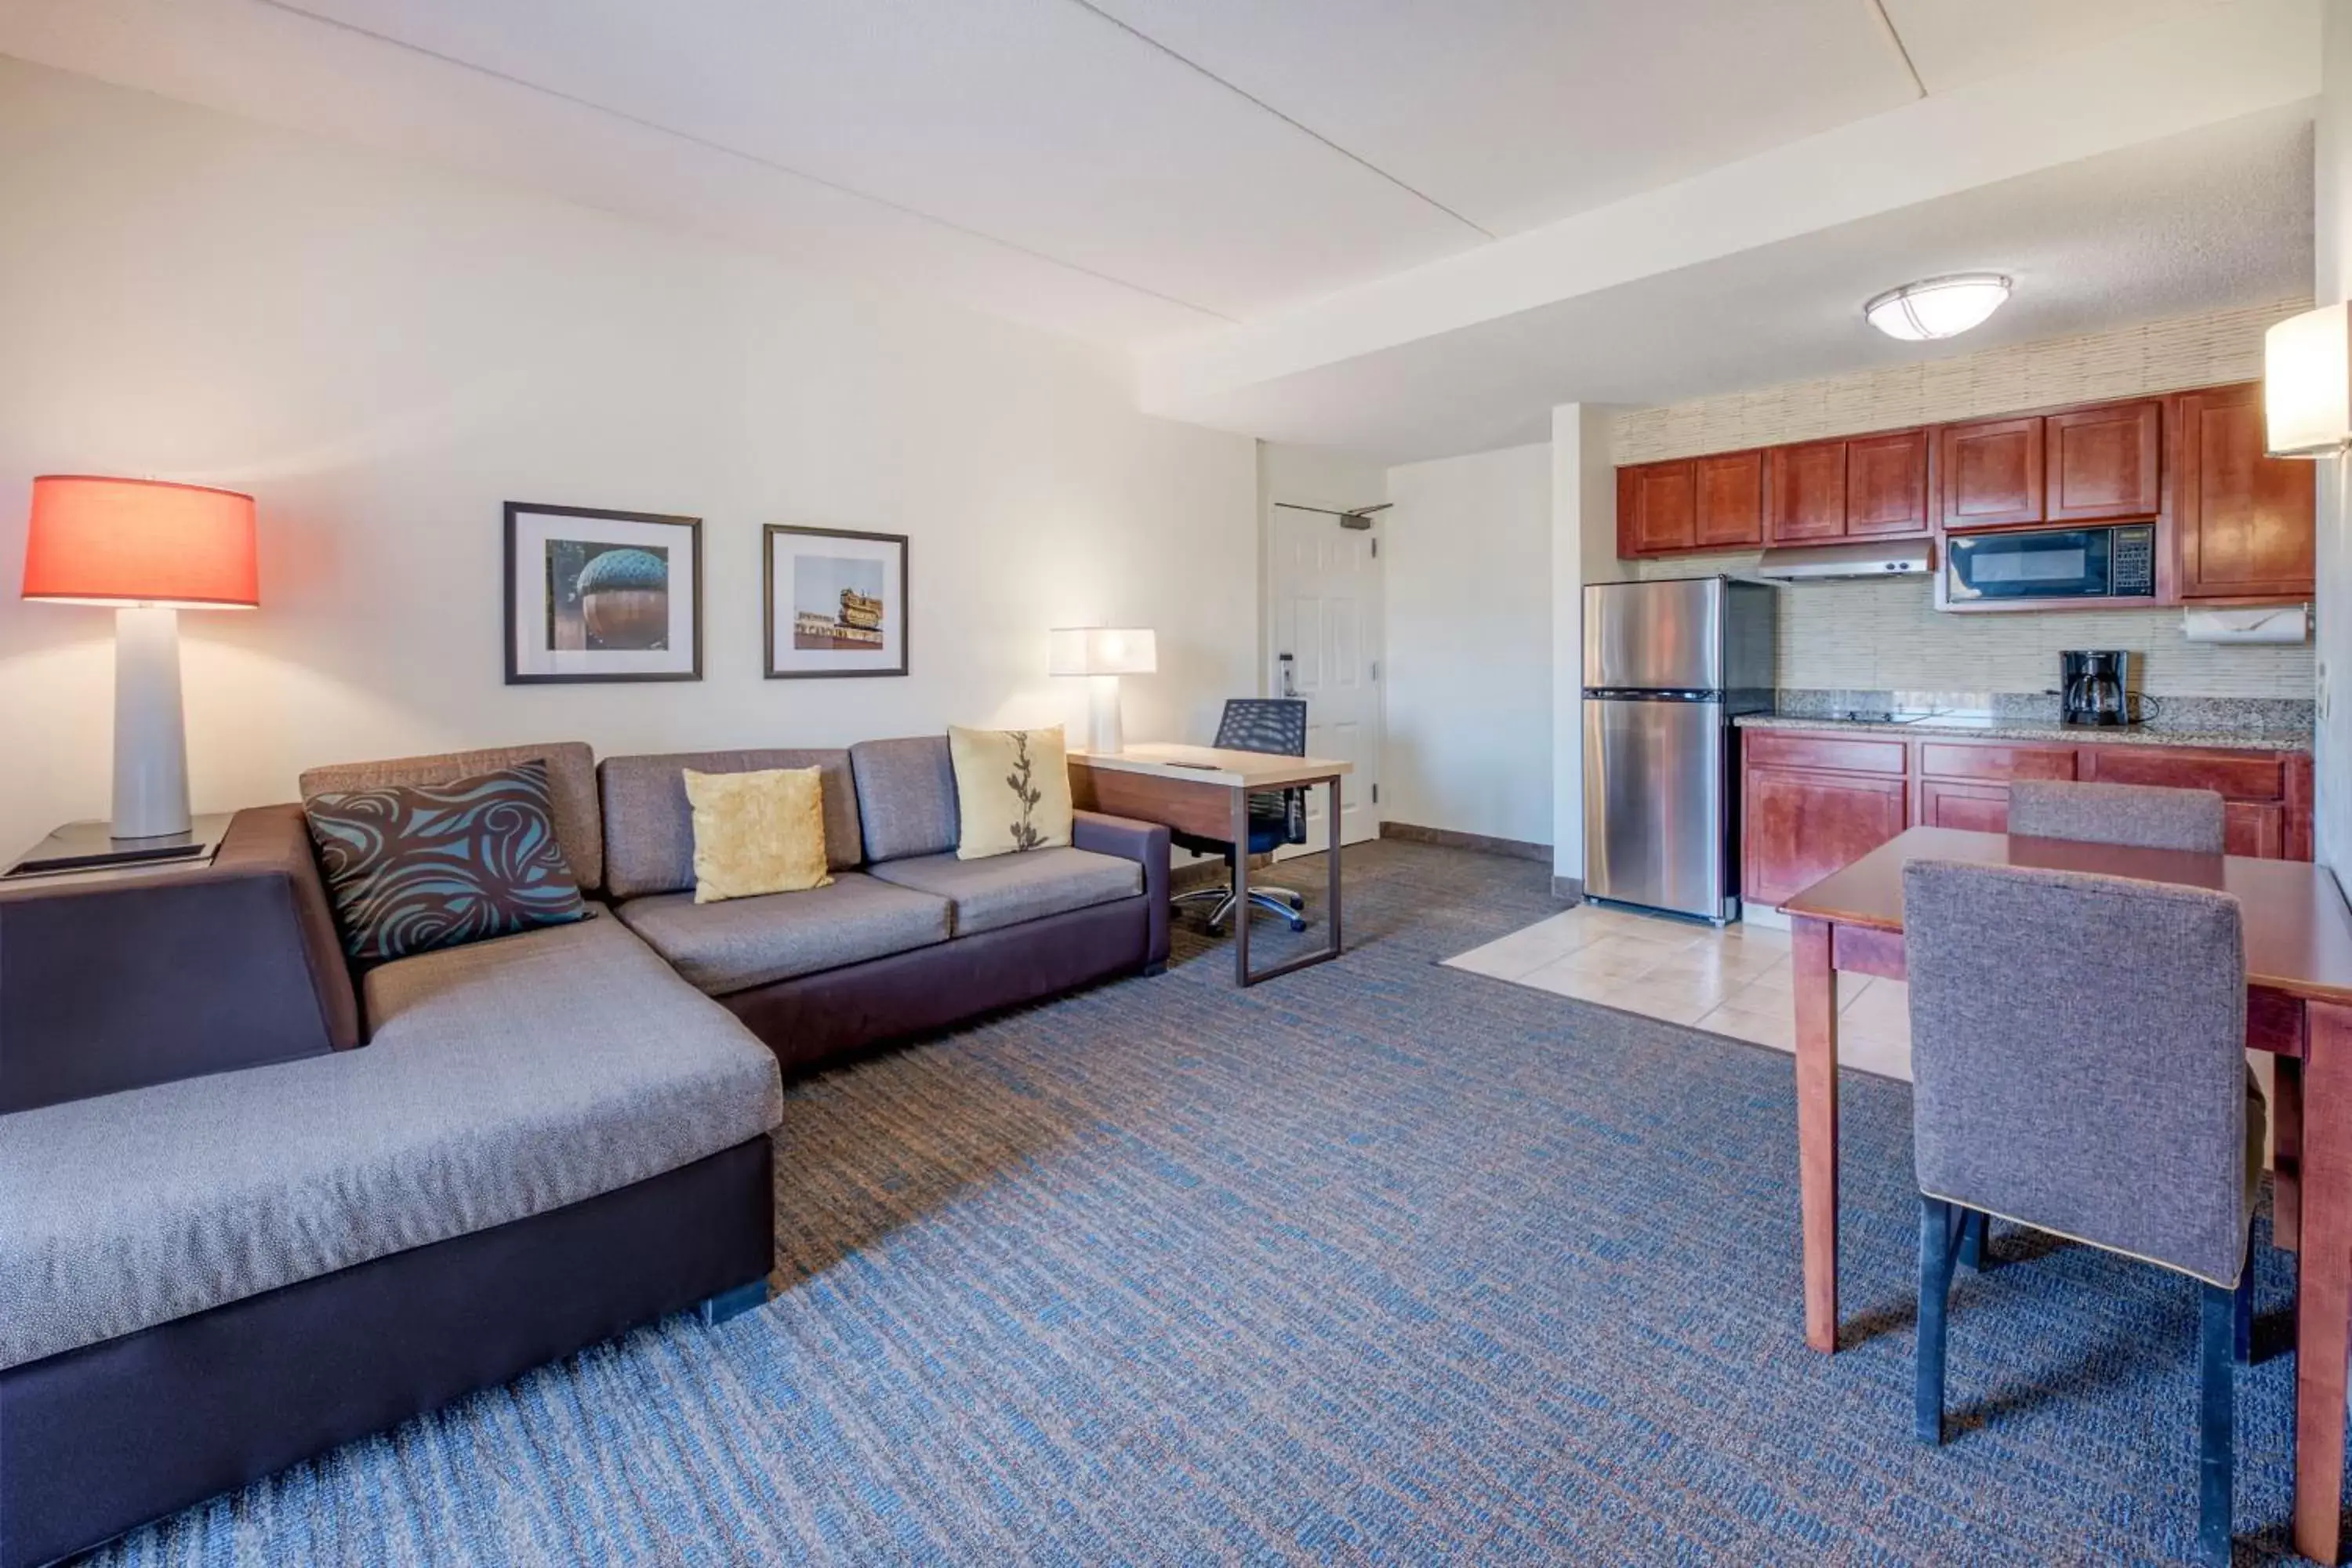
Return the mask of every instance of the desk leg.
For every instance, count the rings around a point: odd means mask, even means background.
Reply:
[[[1341,868],[1342,780],[1336,774],[1326,780],[1328,833],[1327,858],[1327,888],[1328,931],[1328,948],[1335,957],[1341,950]]]
[[[1233,889],[1234,904],[1235,976],[1236,987],[1246,987],[1252,984],[1248,953],[1252,917],[1248,895],[1249,824],[1249,792],[1239,789],[1233,791],[1231,835],[1234,847]]]
[[[1838,1323],[1838,1085],[1835,982],[1830,922],[1797,916],[1792,921],[1796,1028],[1795,1062],[1801,1174],[1806,1340],[1810,1347],[1824,1352],[1835,1352]]]
[[[2302,1078],[2302,1201],[2297,1317],[2296,1433],[2294,1541],[2296,1550],[2324,1564],[2338,1562],[2346,1440],[2347,1330],[2352,1330],[2352,1008],[2316,1001],[2306,1004],[2306,1055]]]

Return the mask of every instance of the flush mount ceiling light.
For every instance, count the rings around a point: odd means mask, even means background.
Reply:
[[[1904,285],[1871,299],[1864,308],[1868,321],[1891,337],[1906,341],[1949,338],[1982,323],[2005,301],[2011,290],[2011,279],[1995,273],[1969,273],[1938,277]]]

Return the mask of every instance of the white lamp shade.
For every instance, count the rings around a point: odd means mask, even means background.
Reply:
[[[1983,322],[2006,300],[2011,290],[2011,279],[1997,274],[1960,274],[1924,280],[1887,291],[1865,303],[1867,320],[1888,336],[1906,341],[1933,340],[1954,336]]]
[[[1156,638],[1151,629],[1084,627],[1054,629],[1051,633],[1050,673],[1055,676],[1089,676],[1146,674],[1156,672]]]
[[[2352,438],[2352,312],[2344,302],[2315,309],[2273,325],[2265,333],[2264,393],[2267,450],[2273,457],[2319,457],[2337,454]]]

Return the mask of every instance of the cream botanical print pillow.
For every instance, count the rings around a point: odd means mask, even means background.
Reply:
[[[810,768],[714,773],[683,770],[684,784],[692,809],[696,903],[812,889],[830,884],[824,834],[820,769]]]
[[[958,858],[969,859],[1071,844],[1073,812],[1062,728],[1009,731],[973,730],[950,726],[949,736],[961,817]]]

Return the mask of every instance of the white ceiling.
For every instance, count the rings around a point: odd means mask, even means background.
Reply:
[[[0,51],[541,186],[608,207],[785,252],[798,264],[915,282],[1006,314],[1132,347],[1260,317],[1910,101],[1913,75],[1872,0],[0,0]],[[1930,88],[2225,0],[1885,0]]]
[[[1551,405],[1570,401],[1644,405],[2228,306],[2289,297],[2312,286],[2312,129],[2308,113],[2292,109],[2260,114],[1690,266],[1297,374],[1256,382],[1188,405],[1186,417],[1281,441],[1342,447],[1395,463],[1548,439]],[[1863,321],[1859,303],[1891,281],[1977,268],[2007,272],[2017,284],[2011,301],[1962,343],[1895,343]]]
[[[2308,177],[2296,206],[2291,121],[2198,145],[2182,166],[2138,157],[2119,182],[1962,168],[1946,185],[1982,190],[1849,224],[1826,215],[1718,245],[1703,266],[1654,247],[1629,281],[1571,292],[1541,258],[1658,195],[1765,159],[1819,153],[1818,190],[1842,183],[1829,142],[1911,115],[1914,133],[1964,149],[2032,76],[2036,104],[2071,79],[2102,124],[2154,98],[2283,103],[2278,58],[2316,30],[2316,0],[0,0],[0,51],[748,246],[806,270],[944,296],[977,309],[1162,359],[1307,337],[1328,307],[1536,245],[1531,299],[1456,278],[1452,312],[1396,310],[1394,341],[1297,355],[1160,411],[1390,455],[1472,449],[1530,429],[1549,400],[1667,397],[1870,363],[1888,348],[1853,334],[1853,300],[1894,280],[1981,261],[2021,272],[2021,297],[1998,331],[2077,330],[2308,273]],[[2246,111],[2223,104],[2163,131]],[[2116,89],[2136,58],[2150,74]]]
[[[1865,0],[1090,0],[1170,48],[1495,235],[1508,235],[1913,100],[1916,89]]]

